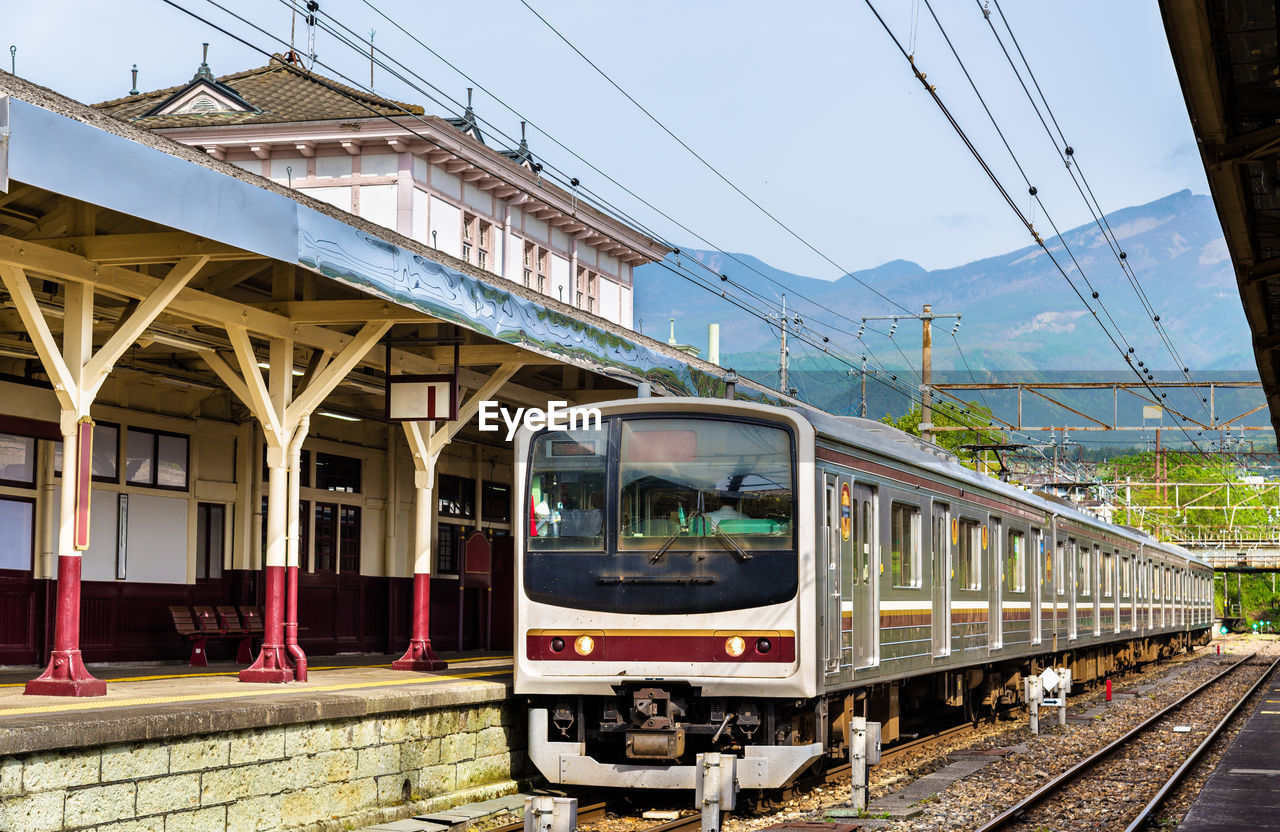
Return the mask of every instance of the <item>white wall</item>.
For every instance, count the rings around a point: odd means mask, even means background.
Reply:
[[[523,254],[525,241],[514,233],[510,239],[510,248],[507,254],[507,267],[505,275],[508,279],[523,284]]]
[[[456,257],[461,256],[461,213],[460,209],[432,195],[430,199],[430,231],[436,234],[435,247]],[[427,234],[426,245],[433,245],[431,234]]]
[[[621,299],[621,313],[619,323],[623,326],[629,329],[634,329],[633,314],[633,304],[632,289],[625,287],[620,287]]]
[[[352,157],[345,153],[340,156],[316,156],[316,177],[341,177],[350,176],[353,170]]]
[[[126,580],[162,583],[186,583],[188,539],[187,530],[189,500],[186,495],[175,497],[134,493],[129,495],[127,539]]]
[[[412,204],[412,215],[411,236],[416,240],[425,244],[430,244],[428,221],[428,194],[415,187],[413,191]]]
[[[322,202],[332,205],[344,211],[351,212],[351,187],[346,185],[338,186],[298,189],[303,193]]]
[[[570,277],[570,261],[555,254],[551,254],[551,266],[550,285],[547,290],[550,297],[571,304],[573,300]]]
[[[609,321],[619,322],[621,316],[619,287],[617,283],[602,277],[598,278],[599,294],[597,313]]]
[[[391,175],[396,173],[398,169],[398,155],[394,153],[383,153],[379,154],[362,154],[361,159],[361,175]]]
[[[397,227],[397,186],[392,184],[384,185],[366,185],[360,187],[360,216],[374,223],[393,230]]]

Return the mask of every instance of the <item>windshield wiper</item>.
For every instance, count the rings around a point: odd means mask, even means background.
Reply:
[[[712,537],[727,544],[736,558],[741,562],[745,562],[751,559],[752,555],[750,554],[727,533],[720,529],[718,524],[713,527],[713,532]]]
[[[673,545],[680,535],[688,532],[692,524],[693,520],[701,516],[704,517],[704,523],[706,522],[704,513],[700,508],[689,515],[681,525],[676,532],[671,535],[654,554],[650,556],[649,563],[655,563],[661,559],[669,548]]]

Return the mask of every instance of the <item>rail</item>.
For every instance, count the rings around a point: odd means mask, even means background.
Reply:
[[[1240,668],[1258,654],[1254,653],[1240,660],[1153,715],[1126,733],[1054,778],[1007,810],[978,828],[977,832],[993,832],[1004,829],[1021,820],[1027,811],[1039,804],[1126,745],[1136,737],[1225,677]],[[1267,678],[1276,665],[1274,662],[1261,678]],[[1245,701],[1252,693],[1253,688],[1241,701]]]

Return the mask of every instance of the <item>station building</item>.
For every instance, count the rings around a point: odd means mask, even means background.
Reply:
[[[295,89],[312,83],[325,98],[336,86],[286,62],[219,80],[202,74],[185,87],[89,108],[0,72],[0,126],[8,130],[7,158],[0,160],[0,664],[45,667],[28,693],[101,693],[83,663],[183,659],[191,648],[175,629],[170,606],[261,606],[266,638],[245,681],[287,681],[305,672],[305,655],[403,651],[402,669],[438,667],[435,650],[510,646],[512,455],[503,433],[480,432],[473,417],[481,400],[544,409],[552,400],[581,405],[638,395],[724,395],[731,373],[629,329],[632,266],[665,256],[667,248],[603,216],[543,181],[520,150],[501,154],[452,122],[415,123],[413,136],[393,135],[388,121],[314,109],[312,121],[271,122],[273,108],[308,99]],[[386,381],[407,376],[452,378],[457,419],[386,421]],[[582,299],[564,288],[567,275],[596,275]],[[221,128],[189,123],[208,108],[229,115]],[[743,380],[736,395],[777,397]],[[399,109],[385,100],[365,97],[364,105]],[[159,134],[172,129],[193,147]],[[137,126],[155,116],[157,132]]]

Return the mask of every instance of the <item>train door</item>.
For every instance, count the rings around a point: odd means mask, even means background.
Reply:
[[[1093,578],[1091,579],[1093,604],[1093,635],[1096,637],[1101,635],[1101,603],[1102,595],[1107,578],[1102,573],[1102,559],[1100,547],[1096,545],[1092,549],[1092,553],[1089,565]]]
[[[1071,576],[1068,570],[1066,554],[1067,542],[1065,538],[1057,538],[1054,554],[1054,638],[1066,639],[1067,635],[1067,617],[1068,603],[1066,594],[1072,583]]]
[[[931,561],[932,625],[932,648],[934,657],[945,657],[951,654],[950,635],[950,606],[952,563],[952,553],[948,505],[934,503],[932,511]]]
[[[824,475],[824,490],[823,549],[827,566],[826,573],[824,614],[826,633],[826,671],[830,673],[838,671],[843,623],[840,577],[840,541],[842,525],[839,498],[839,478],[829,473]]]
[[[1077,616],[1078,598],[1081,588],[1080,552],[1077,542],[1074,538],[1068,538],[1066,554],[1069,562],[1070,577],[1064,574],[1064,581],[1067,591],[1067,637],[1070,642],[1078,638],[1078,621]]]
[[[994,517],[989,519],[989,543],[987,547],[989,563],[988,600],[988,647],[990,651],[999,650],[1003,644],[1003,616],[1002,597],[1005,590],[1005,568],[1006,546],[1002,530],[1002,520]]]
[[[854,526],[857,537],[854,555],[854,570],[857,579],[853,594],[853,635],[855,647],[855,663],[858,668],[878,665],[879,649],[879,608],[880,546],[874,488],[857,484],[853,489],[853,502]]]
[[[1029,615],[1030,637],[1032,644],[1040,644],[1042,640],[1042,615],[1041,608],[1044,589],[1044,562],[1045,558],[1044,533],[1041,529],[1032,528],[1030,545],[1031,559],[1028,587],[1030,591],[1030,610]]]

